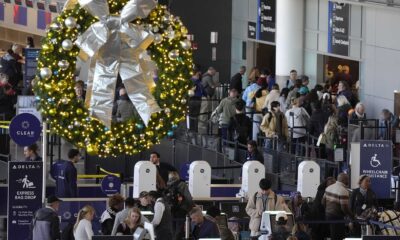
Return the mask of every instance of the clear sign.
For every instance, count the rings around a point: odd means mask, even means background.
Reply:
[[[120,178],[114,175],[108,175],[104,177],[101,183],[101,188],[104,194],[108,195],[112,195],[120,192],[121,184]]]
[[[14,117],[11,122],[9,128],[9,134],[12,140],[17,144],[21,146],[29,146],[33,144],[40,139],[41,131],[42,131],[40,122],[38,118],[33,115],[29,113],[23,113]]]

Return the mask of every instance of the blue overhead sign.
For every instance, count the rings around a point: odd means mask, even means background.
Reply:
[[[379,199],[390,198],[391,188],[392,157],[392,141],[368,140],[362,140],[360,143],[360,175],[366,175],[370,176],[371,180],[371,188],[376,194]]]
[[[9,134],[12,140],[17,144],[21,146],[28,146],[33,144],[40,139],[41,131],[42,131],[41,126],[39,119],[35,116],[31,114],[27,113],[23,113],[14,117],[11,122],[9,128]]]

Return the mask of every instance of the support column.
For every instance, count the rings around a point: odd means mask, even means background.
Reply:
[[[285,86],[287,80],[290,72],[293,69],[297,70],[299,75],[303,73],[303,57],[304,49],[303,51],[304,27],[304,0],[277,0],[277,7],[276,14],[277,18],[276,23],[276,78],[277,82],[281,87]]]

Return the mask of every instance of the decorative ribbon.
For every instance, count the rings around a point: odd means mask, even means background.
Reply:
[[[107,0],[78,0],[79,4],[99,21],[93,24],[81,35],[77,38],[76,43],[91,59],[88,77],[88,86],[86,100],[91,116],[100,120],[110,129],[112,117],[112,111],[118,74],[119,74],[125,87],[129,97],[146,126],[152,114],[161,110],[150,91],[150,88],[155,85],[152,76],[153,72],[156,68],[156,64],[151,59],[146,52],[147,47],[151,44],[154,38],[151,33],[144,31],[142,27],[129,23],[137,18],[145,18],[157,4],[152,0],[130,0],[123,8],[119,16],[110,15]]]

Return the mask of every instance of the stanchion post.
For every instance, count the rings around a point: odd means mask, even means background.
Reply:
[[[185,227],[185,238],[186,240],[189,239],[190,235],[189,237],[190,229],[190,220],[189,216],[186,216]]]
[[[46,194],[47,176],[47,124],[44,120],[43,122],[43,126],[42,131],[43,136],[42,141],[42,148],[43,170],[43,174],[42,179],[43,177],[42,194],[42,201],[43,205],[45,204],[46,200]]]

